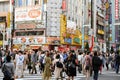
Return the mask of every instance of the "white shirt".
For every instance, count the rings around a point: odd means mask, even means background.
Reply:
[[[83,57],[82,55],[78,55],[78,61],[82,61]]]
[[[24,61],[24,55],[19,55],[17,54],[15,59],[16,61],[16,65],[23,65]]]

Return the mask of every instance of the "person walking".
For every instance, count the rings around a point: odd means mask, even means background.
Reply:
[[[83,55],[82,57],[82,52],[79,52],[78,57],[78,63],[79,61],[78,66],[78,70],[80,74],[82,70],[82,61]]]
[[[98,80],[98,75],[100,67],[102,63],[102,62],[98,56],[97,54],[97,50],[96,52],[95,50],[94,55],[92,59],[92,64],[94,73],[93,78],[93,80]]]
[[[37,64],[38,59],[38,55],[39,54],[35,53],[35,51],[32,51],[31,59],[32,65],[32,75],[35,70],[35,74],[37,74],[36,64]]]
[[[92,64],[92,62],[91,58],[89,54],[91,53],[89,52],[88,51],[85,57],[85,63],[84,68],[86,72],[86,80],[89,80],[90,78],[90,72]]]
[[[3,80],[14,80],[14,76],[15,72],[14,69],[15,71],[15,67],[13,62],[11,62],[11,56],[7,55],[6,58],[6,64],[5,62],[2,66],[2,71],[4,75],[4,76]],[[6,73],[7,73],[7,74],[6,75]]]
[[[115,64],[116,74],[120,73],[119,72],[120,60],[120,55],[118,50],[116,53],[115,60]]]
[[[15,58],[16,68],[16,77],[17,79],[20,75],[21,78],[23,78],[23,70],[24,60],[24,56],[22,51],[18,51],[18,55],[17,53]]]
[[[60,60],[60,55],[58,54],[56,54],[56,58],[54,59],[53,64],[55,67],[54,73],[55,77],[56,80],[58,80],[60,76],[61,72],[63,68],[63,63],[61,59]],[[60,62],[60,66],[59,64]],[[61,78],[61,80],[62,80],[62,79]]]
[[[49,52],[46,53],[45,61],[45,65],[43,75],[43,80],[50,80],[51,74],[51,64],[52,64]]]
[[[31,72],[32,67],[31,56],[32,52],[33,51],[29,50],[27,56],[28,56],[28,60],[27,67],[29,71],[29,75]]]
[[[74,76],[76,76],[76,66],[77,66],[76,62],[76,58],[75,58],[73,53],[71,52],[70,52],[66,62],[66,66],[65,64],[66,68],[66,72],[68,76],[68,80],[74,80]]]

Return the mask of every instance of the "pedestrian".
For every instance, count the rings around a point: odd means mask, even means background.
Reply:
[[[98,56],[97,51],[96,52],[95,50],[94,55],[92,59],[92,64],[94,73],[93,78],[93,80],[98,80],[98,75],[100,67],[102,63],[102,62]]]
[[[34,51],[32,51],[31,59],[32,65],[32,74],[33,74],[35,70],[35,74],[37,74],[37,70],[36,67],[38,59],[38,54]]]
[[[16,68],[16,77],[17,79],[20,75],[20,78],[23,78],[23,70],[24,60],[24,56],[22,51],[18,51],[18,53],[15,58]]]
[[[106,59],[106,67],[108,71],[109,69],[109,54],[107,52],[105,57]]]
[[[71,52],[70,52],[66,62],[67,62],[65,65],[66,69],[66,73],[68,76],[68,80],[74,80],[74,76],[76,76],[76,66],[77,66],[76,62],[76,58],[75,58],[73,53]]]
[[[91,52],[87,52],[86,56],[85,57],[85,63],[84,68],[86,72],[86,80],[89,80],[90,78],[90,72],[92,64],[92,62],[91,58],[89,54]]]
[[[1,46],[0,49],[0,69],[2,65],[2,53],[3,55],[2,51]]]
[[[32,66],[31,57],[32,51],[30,50],[27,55],[28,57],[28,61],[27,66],[29,67],[27,67],[29,71],[29,75],[31,72]]]
[[[85,76],[86,72],[85,74],[85,67],[84,69],[85,63],[85,53],[83,51],[82,57],[83,55],[82,60],[82,72]]]
[[[56,58],[54,59],[53,64],[55,67],[54,73],[55,77],[56,80],[58,80],[60,76],[61,72],[63,68],[63,63],[61,59],[60,60],[60,55],[58,54],[56,54]],[[60,65],[60,66],[56,66],[59,65],[59,64],[56,63],[60,63]],[[61,68],[61,63],[62,63],[62,67]]]
[[[44,64],[45,52],[43,51],[39,53],[39,60],[40,66],[39,64],[40,72],[41,74],[44,70]]]
[[[78,57],[78,63],[79,61],[78,66],[78,70],[80,74],[82,70],[82,61],[83,55],[82,57],[82,52],[79,52]]]
[[[99,55],[99,57],[102,62],[101,66],[100,67],[100,74],[102,74],[103,62],[103,57],[101,52]]]
[[[51,66],[52,64],[49,52],[46,53],[45,61],[45,65],[43,75],[43,80],[50,80],[51,74]]]
[[[5,62],[2,66],[2,71],[4,75],[4,76],[3,80],[14,80],[14,76],[15,72],[14,69],[15,71],[15,67],[13,62],[11,62],[11,56],[7,55],[6,58],[6,64]]]
[[[115,64],[116,74],[120,73],[119,72],[120,60],[120,55],[118,50],[116,53],[115,60]]]

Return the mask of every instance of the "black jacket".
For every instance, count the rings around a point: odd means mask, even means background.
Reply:
[[[97,56],[95,56],[92,58],[92,62],[93,70],[99,70],[102,63],[101,59]]]

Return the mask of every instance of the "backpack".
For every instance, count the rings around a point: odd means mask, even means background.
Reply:
[[[56,62],[56,67],[61,68],[63,68],[63,64],[59,61]]]
[[[45,56],[40,56],[40,61],[39,59],[40,63],[43,63],[44,57]]]
[[[84,66],[85,70],[89,70],[91,66],[90,60],[91,60],[89,55],[88,54],[85,58],[85,68]]]
[[[68,65],[68,69],[74,69],[76,67],[74,63],[71,61]]]
[[[4,77],[7,78],[11,79],[12,77],[12,75],[6,67],[5,63],[3,66],[4,71],[3,69],[3,71]]]
[[[102,60],[98,57],[95,58],[93,63],[98,66],[101,66],[102,62]]]
[[[88,54],[85,58],[85,63],[88,67],[89,66],[91,65],[90,60],[91,60],[89,55]]]

